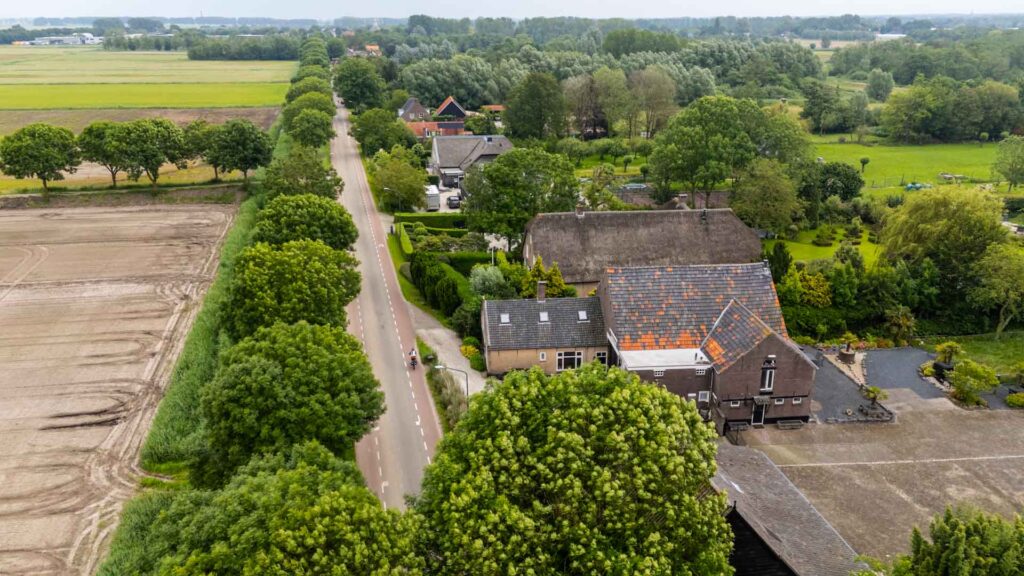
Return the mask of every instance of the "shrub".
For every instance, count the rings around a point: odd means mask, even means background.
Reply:
[[[482,347],[479,339],[473,336],[467,336],[462,339],[462,346],[472,346],[478,349]]]
[[[796,343],[803,346],[815,346],[817,342],[815,338],[807,336],[795,336],[792,340]]]
[[[405,213],[399,212],[394,214],[394,222],[417,223],[421,223],[428,227],[437,228],[466,228],[466,215],[459,213]]]
[[[479,354],[479,350],[476,346],[463,344],[460,348],[460,352],[464,357],[468,359]]]
[[[395,226],[399,237],[399,243],[402,253],[406,258],[410,258],[414,252],[414,247],[406,229],[405,225],[401,223],[397,223]]]
[[[980,397],[981,393],[993,390],[999,383],[995,370],[987,366],[968,359],[964,359],[956,364],[953,372],[949,374],[948,379],[954,390],[953,395],[959,400],[968,406],[984,404],[984,400]]]
[[[435,398],[441,406],[440,414],[442,418],[445,430],[452,430],[467,409],[468,403],[463,387],[450,372],[431,367],[427,374],[427,379]]]
[[[827,226],[822,226],[817,232],[815,237],[812,241],[813,244],[817,246],[831,246],[834,241],[834,234],[831,228]]]
[[[482,328],[480,319],[482,304],[482,299],[476,296],[472,296],[463,302],[451,317],[452,328],[461,336],[477,339],[482,338]]]
[[[452,252],[450,253],[445,253],[440,259],[447,262],[453,268],[461,274],[468,277],[471,273],[473,268],[478,265],[490,263],[491,257],[488,252]]]
[[[487,370],[486,361],[483,355],[478,352],[469,358],[471,368],[476,371],[483,372]]]
[[[919,370],[920,374],[925,377],[935,377],[934,361],[929,360],[920,365]]]
[[[1024,392],[1011,394],[1006,397],[1006,404],[1012,408],[1024,408]]]

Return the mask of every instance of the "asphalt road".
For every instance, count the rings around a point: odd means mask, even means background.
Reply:
[[[442,430],[425,380],[422,366],[412,371],[408,366],[406,354],[415,346],[415,334],[409,310],[398,285],[395,269],[386,245],[386,234],[374,205],[355,140],[348,136],[348,110],[340,108],[334,125],[337,135],[331,146],[332,163],[346,184],[340,201],[351,213],[359,232],[355,253],[361,263],[362,287],[359,297],[349,306],[349,331],[361,340],[385,395],[387,409],[375,428],[356,445],[356,459],[368,485],[388,508],[405,509],[405,496],[419,492],[424,469],[431,461]]]

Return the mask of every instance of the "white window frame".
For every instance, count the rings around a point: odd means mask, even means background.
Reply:
[[[586,323],[589,322],[588,314],[586,310],[579,310],[578,313],[578,322],[582,323]]]
[[[803,398],[801,397],[796,397],[792,399],[792,404],[794,405],[798,405],[802,404]]]
[[[499,317],[500,324],[504,325],[512,323],[510,321],[510,314],[506,313],[501,313]]]
[[[546,311],[542,311],[540,312],[539,313],[539,322],[542,323],[549,323],[550,321],[550,317],[548,312]]]
[[[604,351],[599,351],[594,353],[594,360],[596,360],[607,366],[608,362],[608,352]]]
[[[665,369],[656,369],[654,370],[653,371],[653,376],[656,378],[664,377],[665,373]]]
[[[544,362],[548,359],[547,358],[546,352],[542,351],[540,352],[539,353],[539,361]]]
[[[774,404],[777,405],[782,405],[785,403],[785,399],[783,398],[775,398],[774,400]]]
[[[710,400],[710,392],[708,391],[699,391],[698,394],[698,401],[701,402],[709,402]]]
[[[695,393],[688,393],[687,395],[687,399],[692,400],[696,400],[697,396],[697,394]]]
[[[730,401],[730,407],[735,408],[737,408],[741,406],[741,402],[737,400],[734,400]]]
[[[775,367],[767,367],[762,369],[760,387],[760,392],[772,392],[774,388],[775,372]]]
[[[698,376],[702,376],[706,375],[707,369],[705,368],[697,368],[694,373]]]
[[[581,366],[583,362],[583,355],[582,351],[561,351],[556,353],[556,371],[559,372],[577,368]],[[566,367],[567,363],[566,360],[571,358],[572,360],[573,366]]]

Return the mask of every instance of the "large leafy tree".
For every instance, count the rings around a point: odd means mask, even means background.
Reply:
[[[673,80],[664,69],[658,66],[652,66],[629,75],[630,93],[637,111],[642,112],[644,120],[644,131],[649,139],[663,128],[665,124],[676,110],[676,86]]]
[[[40,179],[45,193],[49,193],[48,182],[64,179],[64,172],[73,173],[81,162],[80,153],[73,133],[68,129],[41,123],[33,123],[20,129],[0,140],[0,168],[5,174],[20,179],[34,177]]]
[[[607,122],[610,131],[616,130],[616,125],[627,117],[632,106],[629,90],[625,73],[621,70],[603,67],[595,71],[593,75],[598,106]]]
[[[467,213],[470,226],[477,230],[501,235],[507,238],[511,248],[512,242],[521,243],[527,222],[536,215],[543,212],[573,211],[578,200],[577,184],[571,163],[562,155],[548,153],[538,149],[516,148],[498,157],[495,161],[470,171],[464,184],[467,199],[463,209]]]
[[[333,125],[333,118],[319,110],[307,109],[297,115],[288,128],[288,134],[299,144],[313,148],[319,148],[326,145],[336,134]]]
[[[445,436],[424,479],[422,492],[415,503],[415,512],[422,516],[421,553],[433,559],[439,574],[531,573],[536,574],[728,574],[731,534],[724,517],[727,502],[709,484],[715,469],[715,432],[685,400],[620,369],[591,364],[580,369],[546,377],[542,371],[513,372],[487,394],[476,397],[456,429]]]
[[[536,72],[528,75],[515,88],[510,96],[507,109],[505,113],[509,134],[514,137],[543,139],[560,137],[564,133],[566,124],[566,103],[562,90],[554,76],[547,73]]]
[[[351,216],[346,209],[335,200],[311,194],[300,195],[279,195],[269,201],[257,215],[253,236],[254,242],[265,242],[271,245],[278,246],[293,240],[318,240],[337,250],[349,250],[357,238],[358,232]]]
[[[121,125],[108,121],[98,121],[92,123],[84,128],[78,137],[78,143],[83,160],[96,163],[104,167],[110,174],[112,181],[112,187],[117,187],[117,175],[125,170],[125,166],[129,163],[128,152],[123,141],[124,131]]]
[[[184,139],[184,131],[170,120],[158,119],[140,119],[123,124],[118,131],[126,156],[125,172],[131,180],[137,181],[144,175],[149,179],[153,187],[157,186],[161,168],[165,163],[184,167],[187,152]]]
[[[359,142],[364,154],[371,156],[381,150],[390,150],[396,146],[402,146],[410,148],[416,144],[415,135],[396,116],[395,112],[382,109],[371,109],[355,117],[352,123],[352,136]]]
[[[373,177],[379,191],[381,209],[388,211],[410,211],[418,207],[425,207],[426,203],[424,188],[426,182],[424,170],[417,166],[413,166],[402,157],[383,152],[379,152],[375,157],[373,168]],[[399,147],[393,150],[405,150]]]
[[[283,125],[287,128],[299,114],[305,110],[317,110],[326,114],[332,117],[336,114],[336,107],[333,98],[329,95],[317,92],[309,92],[297,97],[283,108],[281,114],[283,121]]]
[[[261,327],[270,326],[277,322],[293,323],[302,320],[317,324],[344,326],[347,320],[345,308],[358,294],[361,276],[357,269],[358,261],[347,252],[336,250],[319,241],[299,240],[286,243],[276,248],[264,243],[258,243],[244,250],[237,260],[235,274],[229,289],[229,304],[226,308],[226,325],[230,334],[237,339],[250,335]]]
[[[369,109],[381,106],[384,102],[386,87],[385,81],[380,75],[375,65],[369,59],[355,58],[346,58],[339,64],[334,80],[334,85],[338,94],[355,114],[359,114]]]
[[[999,143],[996,158],[992,167],[993,171],[1000,175],[1008,181],[1011,192],[1014,187],[1024,182],[1024,137],[1018,136],[1011,136]]]
[[[185,151],[183,155],[187,161],[193,162],[203,159],[214,169],[214,180],[219,179],[220,167],[209,160],[214,157],[211,153],[220,125],[211,124],[202,119],[196,119],[185,126],[183,133]]]
[[[234,119],[225,123],[217,130],[213,145],[216,149],[215,157],[222,169],[226,171],[237,170],[242,171],[244,181],[248,184],[248,176],[251,171],[270,163],[273,153],[273,145],[268,134],[250,121],[246,119]]]
[[[289,195],[312,194],[327,198],[334,199],[342,192],[344,184],[333,168],[327,168],[316,150],[299,145],[291,148],[287,156],[274,160],[266,170],[263,180],[263,187],[269,199],[281,195]]]
[[[336,457],[316,442],[308,442],[283,452],[258,458],[241,468],[223,489],[210,491],[186,491],[158,497],[172,500],[162,512],[154,515],[144,541],[131,542],[132,555],[118,554],[100,569],[100,574],[124,574],[178,576],[212,574],[231,576],[263,574],[301,574],[323,576],[335,574],[365,574],[375,576],[421,573],[423,562],[413,551],[414,518],[383,509],[363,484],[355,463]]]
[[[991,244],[1006,241],[1006,231],[1001,222],[1003,203],[997,196],[980,190],[956,189],[933,189],[921,191],[907,197],[906,201],[886,218],[882,234],[885,247],[890,257],[903,259],[912,264],[919,264],[926,258],[932,260],[939,273],[942,302],[953,303],[963,300],[967,291],[976,284],[975,265]]]
[[[973,289],[972,296],[983,306],[991,306],[999,309],[999,318],[996,327],[996,339],[1000,338],[1002,333],[1010,322],[1020,317],[1024,309],[1024,249],[1008,243],[996,243],[989,246],[981,258],[977,261],[976,270],[978,277],[978,285]]]
[[[887,100],[893,89],[895,84],[891,73],[883,71],[880,69],[876,68],[871,70],[868,76],[867,85],[865,89],[866,94],[873,100],[883,102]]]
[[[756,159],[742,174],[730,199],[730,206],[739,218],[752,227],[781,234],[786,233],[792,225],[795,217],[799,217],[804,204],[798,199],[795,184],[788,178],[783,167],[777,162],[765,159]]]
[[[745,167],[755,156],[757,151],[745,125],[748,121],[742,117],[740,107],[735,99],[719,96],[701,98],[676,115],[658,138],[651,160],[652,169],[661,188],[666,188],[671,180],[684,181],[692,192],[704,191],[708,203],[712,189]]]
[[[308,440],[316,440],[335,453],[350,454],[355,441],[364,435],[384,410],[383,396],[359,341],[345,332],[343,327],[312,325],[301,321],[295,324],[279,324],[259,330],[224,353],[214,379],[202,389],[201,407],[207,444],[201,467],[211,481],[225,478],[256,454],[285,449]]]
[[[312,92],[318,92],[330,96],[332,92],[330,84],[324,79],[314,76],[307,76],[292,83],[286,95],[286,102],[291,102],[304,94]]]
[[[898,559],[892,572],[893,576],[935,576],[939,575],[1006,576],[1024,573],[1024,554],[1020,551],[1024,537],[1024,522],[1019,517],[1012,523],[996,515],[969,508],[951,509],[947,508],[944,514],[936,517],[930,524],[928,538],[915,528],[911,538],[911,554]]]

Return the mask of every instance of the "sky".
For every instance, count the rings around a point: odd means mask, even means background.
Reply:
[[[814,16],[850,13],[869,15],[965,13],[965,7],[973,13],[1001,13],[1012,9],[1006,0],[975,0],[966,4],[960,0],[720,0],[713,2],[666,0],[646,0],[639,2],[600,0],[507,0],[503,2],[475,2],[463,0],[375,0],[360,2],[328,0],[177,0],[170,2],[163,0],[35,0],[31,1],[1,0],[0,18],[76,16],[236,16],[331,19],[342,16],[373,17],[403,17],[414,14],[450,17],[506,16],[517,18],[536,16],[577,16],[597,18],[618,17],[632,18],[733,16]]]

